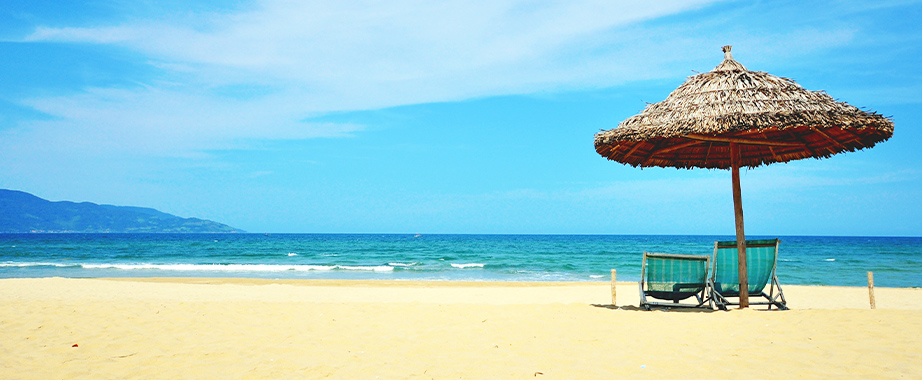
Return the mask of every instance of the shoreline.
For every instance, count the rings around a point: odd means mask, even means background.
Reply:
[[[122,284],[121,289],[132,289],[134,296],[148,295],[155,296],[161,287],[166,291],[183,291],[184,286],[205,286],[214,297],[278,299],[285,297],[296,297],[303,302],[400,302],[487,304],[576,304],[611,305],[611,282],[595,281],[529,281],[369,280],[337,279],[268,279],[241,277],[131,277],[85,278],[44,277],[40,278],[0,278],[0,297],[9,292],[9,285],[19,283],[18,290],[31,289],[35,296],[57,298],[84,288],[94,288],[88,284]],[[791,309],[870,309],[868,287],[816,285],[781,285]],[[922,310],[922,288],[875,287],[876,309]],[[636,307],[639,303],[638,283],[629,281],[616,283],[617,307]],[[260,290],[269,288],[278,293],[261,294]]]
[[[404,286],[417,287],[421,286],[432,287],[460,287],[497,286],[519,287],[554,286],[610,285],[611,281],[599,280],[543,281],[534,281],[464,280],[426,280],[404,279],[341,279],[335,278],[325,279],[283,278],[235,277],[195,277],[161,276],[159,277],[31,277],[11,278],[0,278],[0,281],[8,279],[41,279],[52,278],[120,281],[133,282],[179,283],[200,284],[216,284],[227,283],[257,285],[280,284],[307,286],[333,285],[340,286],[392,286],[399,287]],[[801,287],[812,288],[819,287],[852,289],[857,288],[867,289],[863,286],[822,285],[782,284],[782,287]],[[875,285],[875,289],[891,289],[922,290],[922,287],[914,286],[903,287],[883,286]],[[618,285],[628,285],[637,286],[638,281],[616,281]]]
[[[96,279],[36,278],[0,280],[0,349],[6,379],[92,378],[198,379],[361,378],[401,379],[490,378],[544,379],[765,377],[828,378],[916,378],[922,376],[922,335],[914,333],[922,323],[922,288],[876,288],[878,310],[868,310],[867,287],[783,286],[791,311],[642,311],[637,308],[637,283],[617,283],[618,307],[611,306],[610,282],[583,283],[429,282],[364,280],[278,280],[211,278]]]
[[[112,277],[35,276],[37,277],[0,277],[0,281],[7,280],[67,279],[82,280],[101,280],[131,282],[173,283],[202,284],[238,284],[257,285],[282,284],[304,286],[330,285],[343,286],[369,286],[450,287],[468,286],[472,287],[487,286],[528,287],[547,285],[554,286],[608,285],[612,282],[603,279],[579,280],[494,280],[416,279],[408,278],[386,279],[328,278],[276,278],[237,276],[216,276],[212,277],[204,276],[134,276]],[[867,285],[854,285],[796,284],[782,283],[783,288],[794,287],[819,288],[819,287],[852,289],[857,288],[867,289]],[[875,283],[875,289],[891,289],[922,290],[922,286],[882,286]],[[618,280],[617,285],[630,285],[637,286],[637,281],[622,281]]]
[[[553,281],[608,282],[611,269],[617,269],[621,281],[639,281],[642,251],[652,251],[685,254],[711,254],[718,236],[639,235],[426,235],[420,238],[388,234],[302,234],[262,236],[230,234],[222,238],[203,236],[115,236],[94,234],[85,237],[40,235],[6,238],[2,249],[7,258],[0,262],[0,277],[43,277],[56,276],[76,278],[119,277],[244,277],[261,278],[438,281]],[[867,284],[867,272],[873,270],[878,286],[902,287],[922,286],[918,273],[922,273],[922,238],[785,237],[779,249],[778,274],[784,284],[863,286]]]

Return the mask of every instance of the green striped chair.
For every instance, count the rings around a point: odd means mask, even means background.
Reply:
[[[649,311],[652,306],[671,307],[703,307],[706,303],[707,276],[710,259],[709,255],[688,255],[653,253],[644,252],[640,284],[640,306]],[[696,303],[679,303],[681,301],[695,296]],[[668,301],[672,302],[661,302],[648,300],[648,297]]]
[[[768,305],[768,309],[775,307],[782,310],[787,310],[786,303],[776,272],[779,239],[774,239],[768,240],[746,240],[746,247],[749,296],[765,298],[765,302],[754,302],[750,299],[750,305]],[[738,251],[736,241],[717,241],[715,245],[712,265],[711,276],[708,282],[710,293],[708,300],[710,304],[715,305],[722,310],[726,310],[728,305],[739,305],[740,288],[739,284]],[[768,294],[764,291],[770,280],[771,284]],[[736,298],[736,302],[732,302],[729,298]]]

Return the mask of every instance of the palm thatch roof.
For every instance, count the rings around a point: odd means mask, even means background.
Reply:
[[[837,101],[824,92],[806,90],[792,80],[757,71],[750,71],[731,57],[730,46],[724,46],[725,60],[711,71],[690,77],[663,101],[648,105],[642,112],[623,121],[614,129],[597,133],[595,137],[596,151],[606,158],[637,167],[729,168],[731,164],[729,144],[734,141],[740,148],[740,166],[754,167],[775,162],[785,162],[809,157],[824,158],[840,152],[868,148],[891,137],[894,127],[890,119],[873,112],[866,112],[846,103]]]

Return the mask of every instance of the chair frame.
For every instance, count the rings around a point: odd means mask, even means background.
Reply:
[[[774,258],[771,271],[770,282],[770,291],[766,294],[763,287],[759,293],[750,292],[749,296],[762,297],[767,301],[761,302],[750,302],[750,305],[767,305],[770,311],[773,306],[780,310],[788,310],[783,292],[779,281],[776,274],[778,259],[778,248],[780,241],[778,238],[770,240],[774,240]],[[722,294],[717,291],[715,281],[718,270],[717,265],[717,252],[720,243],[731,243],[736,244],[736,241],[728,242],[715,241],[712,266],[708,280],[709,295],[707,301],[712,308],[716,306],[719,310],[727,310],[728,306],[739,305],[739,302],[732,302],[727,298],[739,298],[739,293]],[[769,245],[757,243],[755,241],[747,240],[747,252],[751,242],[753,247],[764,247]]]
[[[705,307],[708,302],[707,293],[708,295],[708,271],[711,267],[710,263],[711,257],[707,255],[670,254],[662,253],[656,253],[644,252],[641,273],[641,278],[639,282],[640,298],[640,307],[650,311],[653,306],[670,308],[674,307],[693,308]],[[675,300],[671,303],[665,302],[648,301],[644,287],[646,281],[647,257],[687,260],[705,261],[705,281],[701,285],[702,290],[693,294],[697,300],[697,304],[679,303],[680,300]]]

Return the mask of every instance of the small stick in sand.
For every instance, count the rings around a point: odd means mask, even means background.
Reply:
[[[611,284],[612,306],[616,306],[616,271],[615,269],[611,269]]]
[[[874,292],[874,285],[873,274],[872,270],[867,272],[868,280],[869,294],[870,302],[870,306],[871,310],[876,308],[876,304]]]

